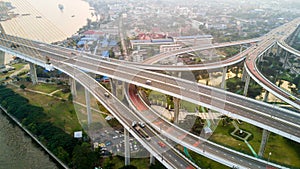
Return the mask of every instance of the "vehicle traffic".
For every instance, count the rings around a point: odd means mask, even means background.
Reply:
[[[152,140],[151,139],[151,138],[140,125],[141,122],[139,122],[139,125],[137,125],[138,123],[135,121],[132,122],[132,127],[137,131],[138,131],[139,134],[148,141]]]

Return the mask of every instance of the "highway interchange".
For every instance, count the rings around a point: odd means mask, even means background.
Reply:
[[[3,35],[1,37],[1,46],[9,50],[12,41],[20,45],[19,49],[14,49],[14,52],[18,51],[22,54],[26,54],[28,57],[37,56],[41,62],[45,62],[45,56],[50,57],[55,67],[59,69],[64,69],[59,66],[64,65],[74,66],[80,69],[109,76],[118,79],[144,87],[160,91],[167,94],[198,104],[203,105],[209,108],[221,111],[223,113],[248,121],[255,123],[260,127],[271,129],[279,134],[289,138],[288,134],[292,140],[299,142],[300,135],[299,130],[299,116],[289,111],[268,105],[255,100],[240,96],[221,90],[180,79],[159,74],[137,68],[130,68],[125,65],[114,63],[104,60],[96,60],[89,57],[71,54],[69,50],[49,45],[41,44],[41,43]],[[151,85],[146,85],[145,81],[151,79],[152,83]],[[79,81],[88,78],[83,76],[75,79]],[[72,68],[72,71],[79,74],[77,69]],[[65,70],[69,75],[71,70]],[[191,145],[195,143],[193,138],[193,142],[188,143]],[[254,57],[259,53],[253,53]],[[130,122],[126,125],[130,126]],[[205,150],[209,152],[209,148]],[[100,96],[101,91],[98,91]],[[186,138],[187,142],[190,139]]]

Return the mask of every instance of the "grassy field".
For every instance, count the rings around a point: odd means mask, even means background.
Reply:
[[[70,94],[71,93],[64,93],[61,91],[57,91],[59,92],[55,92],[53,95],[57,97],[59,97],[63,99],[68,100],[68,98]]]
[[[205,169],[229,169],[229,167],[223,165],[207,158],[196,153],[192,151],[189,151],[190,154],[193,159],[198,166]]]
[[[63,101],[58,99],[54,99],[53,97],[43,95],[25,91],[20,89],[13,86],[8,86],[16,92],[28,99],[29,99],[30,103],[31,104],[42,107],[45,111],[46,114],[50,117],[50,121],[56,126],[64,130],[68,133],[72,133],[72,132],[77,130],[81,130],[81,127],[79,123],[75,112],[74,107],[72,102]]]
[[[130,160],[130,164],[137,167],[139,169],[145,169],[149,168],[150,164],[149,158],[133,158],[131,159]],[[104,160],[102,164],[104,164],[104,165],[109,162],[112,162],[110,163],[114,164],[112,168],[113,169],[118,169],[122,167],[123,167],[125,162],[123,157],[118,156],[114,156],[114,157],[111,158],[113,159],[108,158],[104,158]],[[102,167],[104,167],[103,165]]]
[[[27,82],[26,87],[30,89],[39,91],[47,93],[50,93],[54,91],[58,90],[62,88],[62,86],[56,85],[54,84],[40,83],[37,85],[33,85],[32,83],[28,83]]]
[[[0,79],[4,79],[9,76],[16,71],[17,71],[23,68],[25,64],[26,63],[17,63],[19,64],[15,64],[11,66],[15,68],[15,70],[13,71],[9,71],[8,73],[4,73],[0,72]]]
[[[270,151],[272,154],[269,161],[273,161],[277,163],[282,163],[286,165],[295,167],[300,169],[300,145],[282,137],[271,132],[267,145],[266,150],[264,154],[264,158],[267,159]],[[230,132],[234,129],[233,125],[230,123],[226,126],[222,126],[221,121],[213,134],[210,138],[210,140],[215,142],[226,146],[239,151],[253,156],[253,155],[247,145],[242,141],[236,139],[230,136]],[[253,139],[248,142],[254,149],[256,153],[258,153],[260,145],[262,134],[262,129],[259,128],[247,123],[243,122],[242,124],[239,124],[239,127],[244,130],[251,132],[253,135]]]
[[[28,63],[18,63],[11,66],[15,68],[15,70],[19,70],[23,68],[25,64],[26,65]]]

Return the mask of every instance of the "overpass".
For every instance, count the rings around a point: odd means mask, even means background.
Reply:
[[[94,59],[89,57],[74,55],[70,53],[67,55],[58,48],[47,46],[42,46],[38,43],[33,41],[22,43],[21,39],[9,37],[2,35],[1,48],[6,52],[14,51],[16,53],[18,50],[22,53],[28,52],[30,56],[34,50],[38,55],[34,57],[42,58],[46,56],[50,57],[53,60],[61,61],[65,64],[71,65],[83,70],[107,76],[116,79],[161,92],[175,97],[181,99],[218,111],[231,117],[239,119],[255,125],[259,127],[264,128],[295,141],[300,142],[300,138],[299,121],[298,122],[299,115],[293,112],[283,109],[271,106],[261,102],[235,94],[211,87],[181,79],[137,68],[129,67],[125,65],[110,62],[110,61]],[[19,44],[21,46],[17,49],[10,49],[11,41]],[[151,80],[153,84],[149,85],[145,84],[146,80]]]
[[[289,124],[288,128],[280,128],[273,125],[273,130],[278,130],[280,135],[290,135],[288,137],[299,141],[297,133],[295,133],[296,137],[289,132],[284,133],[285,129],[290,129],[290,131],[297,131],[299,124],[296,123],[298,116],[289,111],[277,108],[273,108],[270,106],[257,101],[245,98],[241,96],[236,96],[233,94],[209,87],[207,87],[180,79],[147,71],[136,68],[127,68],[119,64],[112,63],[103,60],[97,61],[91,58],[84,56],[77,56],[70,53],[62,52],[58,48],[46,46],[38,42],[28,41],[24,44],[24,39],[13,38],[9,40],[4,38],[5,34],[1,38],[1,50],[12,53],[19,57],[24,58],[24,53],[29,54],[25,57],[31,62],[43,66],[49,69],[52,69],[51,65],[45,64],[45,56],[49,56],[53,62],[60,61],[60,64],[66,64],[75,66],[81,69],[102,74],[108,74],[108,71],[113,71],[110,75],[111,77],[133,83],[147,88],[159,90],[167,94],[169,94],[179,98],[205,105],[205,104],[213,109],[229,108],[226,110],[221,112],[237,117],[242,116],[239,118],[248,118],[251,122],[251,116],[246,116],[236,113],[238,108],[242,108],[248,112],[261,111],[258,116],[270,117],[268,122],[277,121],[280,127]],[[239,99],[243,98],[242,102],[256,104],[263,107],[267,107],[268,111],[278,111],[278,114],[272,117],[272,114],[268,114],[262,110],[256,109],[253,107],[245,105],[241,106],[237,105]],[[11,42],[15,42],[21,46],[16,49],[10,49]],[[144,84],[147,79],[152,79],[152,84],[151,86]],[[254,125],[262,125],[260,124],[269,125],[259,121]],[[288,117],[284,118],[282,114],[288,113]],[[228,96],[232,97],[232,100],[227,102]],[[33,54],[35,58],[27,57]],[[197,93],[192,96],[188,95],[192,93]],[[224,96],[227,98],[219,98],[219,96]],[[176,89],[165,89],[174,87]],[[220,105],[209,105],[212,103]],[[296,121],[288,119],[290,117]],[[115,71],[114,70],[115,68],[120,69]],[[128,71],[129,73],[124,73],[124,71]],[[181,93],[187,93],[180,96]],[[255,116],[253,121],[257,120]],[[140,77],[133,77],[137,75]],[[201,94],[203,90],[204,94]]]
[[[129,132],[140,141],[143,146],[161,162],[168,168],[194,168],[193,164],[170,146],[166,147],[166,152],[161,152],[161,148],[157,146],[157,142],[160,141],[167,143],[160,137],[156,138],[157,137],[152,138],[150,142],[140,138],[141,136],[135,130],[130,127],[133,120],[134,121],[144,121],[139,117],[138,117],[129,109],[119,101],[111,94],[109,98],[105,97],[103,93],[109,92],[103,88],[91,77],[76,68],[72,65],[65,64],[66,60],[70,59],[75,56],[70,55],[68,56],[61,56],[61,61],[56,60],[59,58],[52,59],[52,65],[48,65],[42,57],[45,54],[34,49],[29,49],[24,46],[20,46],[18,50],[5,47],[3,47],[1,43],[1,50],[12,53],[18,57],[22,58],[39,65],[51,69],[56,68],[69,75],[80,83],[111,112],[120,122],[125,128]],[[251,166],[257,166],[259,169],[267,166],[274,166],[284,168],[275,164],[269,163],[263,160],[257,159],[231,150],[210,142],[199,141],[193,142],[196,140],[186,137],[185,142],[181,142],[182,145],[189,147],[196,152],[201,153],[228,166],[234,167],[247,168]],[[170,138],[176,140],[176,135],[181,137],[187,134],[178,130],[169,135]],[[159,135],[148,127],[145,130],[152,136]],[[170,132],[171,125],[166,123],[163,127],[166,131]],[[218,154],[222,152],[221,156]],[[38,56],[34,55],[38,54]]]

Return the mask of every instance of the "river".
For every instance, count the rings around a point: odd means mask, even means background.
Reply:
[[[2,114],[2,112],[0,109],[0,154],[1,152],[0,159],[0,169],[36,169],[40,168],[47,169],[56,169],[57,167],[54,162],[52,162],[47,154],[43,151],[37,145],[32,142],[31,138],[26,135],[18,126],[11,122],[7,119],[6,115]]]
[[[87,19],[96,20],[96,17],[91,15],[94,10],[90,10],[90,6],[87,2],[80,0],[4,0],[11,3],[16,8],[10,11],[20,15],[12,19],[2,22],[1,23],[6,33],[9,34],[44,42],[49,43],[63,40],[73,35],[83,26],[87,24]],[[10,62],[11,56],[7,56],[5,62],[6,63]],[[58,6],[59,4],[63,5],[64,9],[60,10]]]
[[[49,43],[63,40],[74,34],[83,26],[87,23],[87,18],[94,20],[91,15],[89,4],[81,0],[4,0],[7,2],[11,2],[14,7],[13,12],[20,14],[19,16],[10,20],[2,22],[1,23],[6,33],[22,37],[45,42]],[[39,169],[37,168],[50,169],[57,168],[54,162],[51,161],[47,154],[31,141],[31,139],[20,128],[10,123],[1,112],[0,114],[0,169]],[[8,63],[11,59],[12,56],[6,55],[5,62]],[[65,8],[62,10],[58,9],[58,4],[62,4]]]

